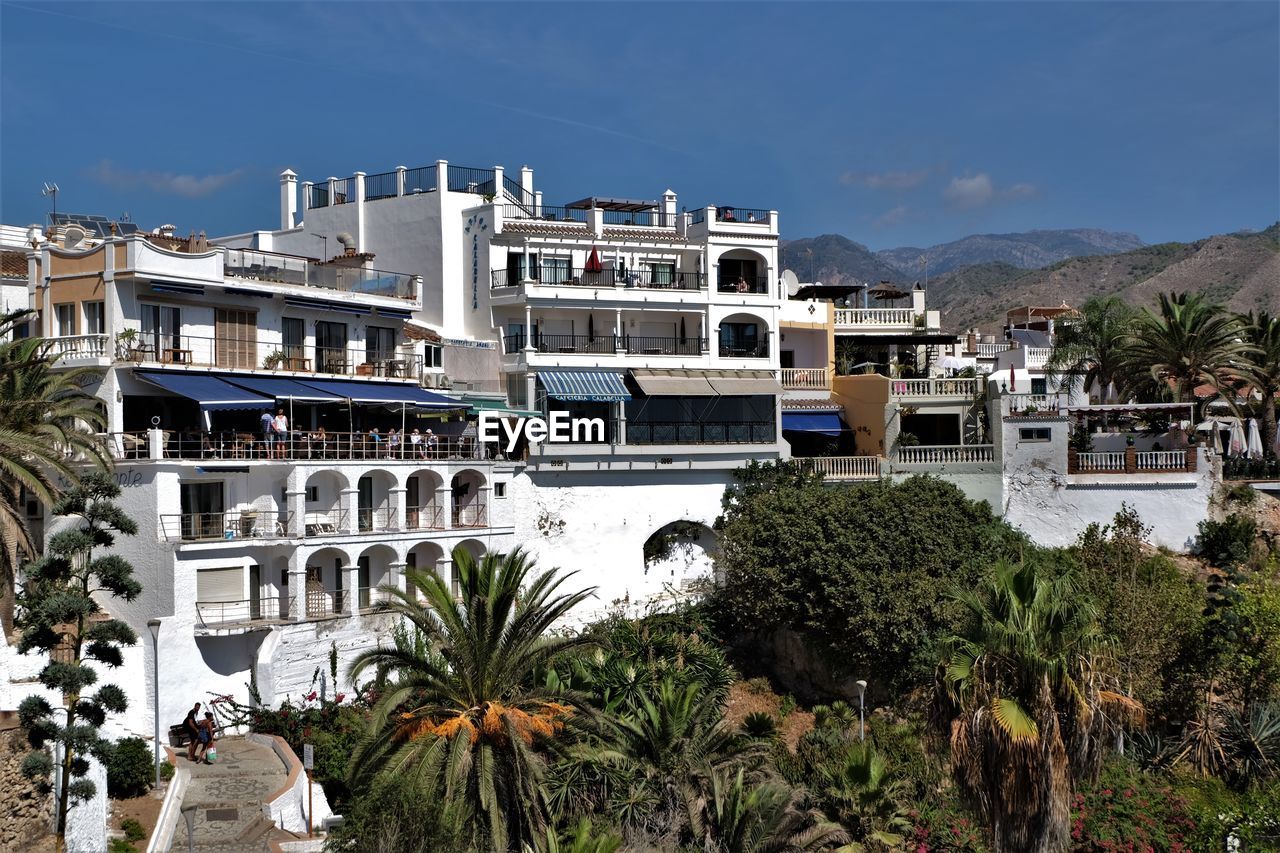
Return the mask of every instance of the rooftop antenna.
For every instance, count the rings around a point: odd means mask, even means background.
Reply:
[[[52,211],[50,219],[52,225],[57,212],[56,205],[57,194],[60,190],[56,183],[45,182],[41,194],[45,197],[51,197],[52,201]]]

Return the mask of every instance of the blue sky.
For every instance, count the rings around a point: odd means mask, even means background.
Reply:
[[[116,216],[125,211],[147,228],[167,222],[213,235],[278,225],[277,173],[286,166],[311,179],[424,165],[440,157],[465,166],[531,165],[548,204],[593,195],[656,198],[670,186],[687,206],[715,203],[778,208],[785,238],[837,232],[876,248],[932,244],[976,233],[1084,226],[1131,231],[1152,242],[1264,227],[1280,217],[1280,3],[961,3],[339,4],[60,3],[0,2],[0,221],[26,225],[47,213],[41,182],[61,185],[60,209]]]

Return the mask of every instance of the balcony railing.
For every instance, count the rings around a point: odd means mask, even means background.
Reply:
[[[982,392],[985,380],[974,378],[946,378],[900,379],[891,380],[891,393],[897,397],[974,397]]]
[[[781,383],[784,389],[795,390],[830,390],[830,385],[829,371],[825,368],[783,368]]]
[[[162,433],[160,444],[163,458],[199,460],[220,459],[279,461],[318,460],[455,460],[481,458],[482,447],[470,436],[443,436],[419,434],[416,443],[411,435],[365,432],[320,432],[292,431],[286,436],[275,436],[271,440],[259,432],[212,432],[167,430]],[[148,432],[111,433],[107,438],[115,459],[146,459],[150,457]]]
[[[362,344],[353,344],[346,347],[310,347],[238,338],[146,333],[117,354],[122,360],[140,363],[211,367],[230,369],[286,370],[295,372],[397,378],[416,378],[422,373],[423,359],[421,354],[401,351],[370,351]]]
[[[309,537],[314,537],[330,535],[340,535],[348,532],[348,512],[344,509],[333,509],[326,511],[309,511],[304,514],[304,536]]]
[[[462,506],[456,506],[452,508],[452,527],[457,528],[480,528],[488,526],[487,513],[487,507],[485,503],[480,502]]]
[[[911,446],[898,448],[896,461],[900,464],[917,464],[934,465],[945,464],[990,463],[994,461],[993,445],[981,445]]]
[[[874,480],[881,478],[881,456],[843,456],[841,457],[818,457],[799,459],[800,463],[809,470],[823,475],[825,479],[835,481]]]
[[[194,542],[244,539],[280,539],[289,537],[291,512],[264,511],[243,511],[165,514],[160,516],[162,537],[168,541]]]
[[[1044,347],[1029,347],[1025,349],[1025,367],[1028,369],[1036,369],[1043,368],[1048,361],[1052,354],[1052,348]]]
[[[617,348],[617,338],[613,335],[573,335],[539,334],[534,337],[533,350],[542,353],[580,354],[614,354]],[[504,336],[504,351],[509,354],[521,352],[525,347],[525,336],[521,333],[513,333]]]
[[[533,209],[532,214],[525,206],[517,204],[507,204],[503,206],[503,219],[526,219],[556,222],[586,224],[588,220],[588,211],[584,209],[550,205],[542,205]]]
[[[596,272],[590,272],[582,268],[536,267],[531,271],[532,281],[543,286],[613,287],[617,286],[667,290],[698,290],[705,286],[705,276],[699,273],[655,271],[647,269],[625,271],[606,269]],[[494,270],[491,274],[493,289],[519,286],[523,281],[520,273],[504,270]]]
[[[769,358],[769,346],[767,340],[765,340],[753,345],[742,345],[720,342],[718,352],[720,358]]]
[[[770,280],[768,276],[728,276],[721,274],[717,283],[717,291],[723,293],[735,293],[768,294],[770,289]]]
[[[108,336],[104,334],[89,334],[85,335],[61,336],[48,339],[52,346],[52,354],[59,359],[94,358],[104,358],[109,356],[108,347]]]
[[[1081,472],[1122,472],[1126,470],[1125,462],[1126,452],[1122,451],[1090,452],[1082,452],[1077,455],[1077,469]]]
[[[1007,397],[1009,414],[1036,412],[1058,412],[1062,405],[1061,395],[1054,394],[1011,393],[1005,396]]]
[[[393,599],[389,594],[378,586],[361,587],[356,590],[356,597],[357,609],[361,612],[371,612],[385,608]]]
[[[912,308],[891,308],[871,309],[848,308],[835,310],[835,326],[879,326],[914,327],[916,314]]]
[[[357,510],[357,530],[362,533],[374,531],[398,530],[398,521],[397,512],[391,507],[362,507]]]
[[[224,627],[240,624],[265,623],[276,623],[288,620],[291,598],[287,595],[261,595],[253,598],[236,601],[212,602],[196,601],[197,620],[202,627]]]
[[[437,187],[437,166],[431,166],[419,167],[405,170],[405,178],[404,191],[406,195],[410,195],[435,191]]]
[[[228,276],[254,280],[405,299],[416,299],[418,295],[414,275],[371,269],[313,262],[305,258],[255,250],[226,248],[224,252],[224,273]]]
[[[397,172],[388,172],[365,176],[365,201],[371,201],[398,196],[398,189]]]
[[[447,166],[447,190],[453,192],[464,192],[485,195],[495,195],[495,171],[491,168],[476,168],[451,165]]]
[[[1068,474],[1122,474],[1192,472],[1197,471],[1198,457],[1195,450],[1149,451],[1138,451],[1131,447],[1121,451],[1084,452],[1068,451]]]
[[[707,339],[670,337],[638,336],[627,335],[624,340],[624,345],[628,354],[649,355],[667,355],[698,356],[707,349]]]
[[[776,440],[775,422],[770,421],[702,422],[647,422],[627,421],[626,426],[626,436],[628,444],[773,444]]]
[[[631,211],[602,210],[603,224],[608,225],[652,227],[674,228],[677,214],[668,214],[659,210]]]
[[[993,358],[1000,353],[1011,350],[1013,346],[1011,342],[999,342],[997,343],[978,343],[976,353],[979,358]]]
[[[725,206],[712,207],[716,222],[755,224],[769,224],[769,211],[764,209],[744,208]],[[705,223],[707,207],[701,207],[690,211],[690,224]]]
[[[429,504],[420,506],[411,506],[406,508],[406,530],[437,530],[444,529],[444,507]]]

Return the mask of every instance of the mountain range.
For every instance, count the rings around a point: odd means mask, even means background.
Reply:
[[[1263,231],[1219,235],[1187,243],[1168,243],[1146,246],[1135,235],[1089,229],[1032,232],[1006,235],[977,235],[925,250],[905,248],[875,252],[839,234],[785,241],[781,248],[782,267],[792,269],[801,280],[836,284],[888,280],[907,285],[923,277],[917,260],[923,252],[930,252],[928,306],[942,310],[943,328],[958,331],[975,325],[988,332],[998,329],[1007,309],[1023,305],[1080,304],[1092,296],[1118,295],[1133,304],[1150,305],[1160,291],[1201,291],[1236,311],[1264,309],[1280,314],[1280,226],[1279,222]],[[1055,259],[1031,269],[1026,266],[1047,255]],[[968,263],[946,267],[963,257]],[[946,266],[935,274],[935,262]]]

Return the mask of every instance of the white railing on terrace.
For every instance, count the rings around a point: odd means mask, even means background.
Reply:
[[[1059,411],[1063,403],[1059,394],[1010,393],[1006,396],[1010,413],[1025,412],[1031,409],[1038,411]]]
[[[901,326],[914,327],[916,314],[912,308],[886,308],[884,309],[836,309],[835,314],[835,325],[840,326]]]
[[[1139,471],[1153,470],[1157,471],[1174,470],[1185,470],[1187,465],[1187,450],[1175,450],[1173,451],[1145,451],[1136,453],[1136,466]]]
[[[966,463],[989,463],[994,461],[993,445],[919,446],[898,447],[896,462],[900,464],[943,464]]]
[[[1012,348],[1012,343],[1008,342],[1000,342],[998,343],[978,343],[976,352],[978,357],[983,358],[992,358],[1000,353],[1008,351]]]
[[[826,480],[872,480],[881,478],[881,456],[842,456],[840,457],[816,457],[801,459],[802,464],[811,471],[822,474]]]
[[[823,368],[782,368],[782,386],[787,389],[810,390],[827,390],[831,387],[827,369]]]
[[[1079,453],[1077,457],[1077,466],[1080,471],[1123,471],[1125,467],[1125,451],[1107,451],[1105,452],[1087,452]]]
[[[894,396],[905,397],[974,397],[982,391],[985,381],[976,377],[965,378],[894,379],[891,383],[891,391]]]
[[[103,358],[108,356],[107,348],[108,338],[107,334],[88,334],[86,335],[62,336],[48,339],[52,342],[52,351],[56,358]]]
[[[1031,369],[1043,368],[1049,359],[1052,353],[1052,349],[1045,347],[1029,347],[1025,349],[1025,368]]]

